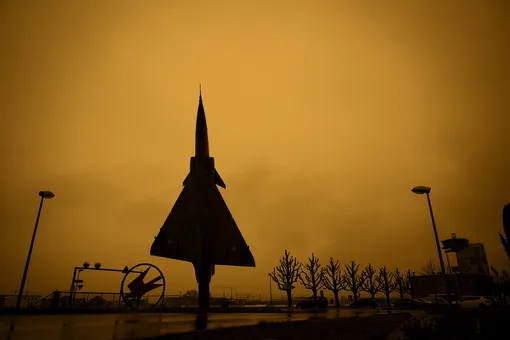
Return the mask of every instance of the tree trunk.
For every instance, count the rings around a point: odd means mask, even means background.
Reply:
[[[371,299],[375,299],[375,293],[370,293],[371,297]]]
[[[315,298],[316,300],[317,296],[317,289],[312,289],[313,298]]]
[[[337,309],[340,308],[340,303],[338,295],[339,292],[337,291],[333,291],[335,300],[335,304]]]
[[[289,289],[285,292],[287,292],[288,306],[289,310],[292,306],[292,290]]]
[[[385,294],[386,296],[387,307],[391,307],[390,293],[388,292]]]
[[[353,301],[356,302],[357,302],[358,298],[358,291],[356,290],[354,290],[352,291],[353,295]]]
[[[399,291],[400,295],[400,299],[403,300],[404,298],[404,292],[402,289]]]

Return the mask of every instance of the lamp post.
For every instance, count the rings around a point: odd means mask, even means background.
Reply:
[[[429,196],[431,189],[430,187],[422,186],[417,186],[412,189],[412,192],[419,195],[426,194],[430,212],[433,228],[439,260],[440,261],[441,271],[445,281],[445,285],[448,304],[449,308],[451,305],[451,297],[450,292],[449,281],[446,272],[444,262],[442,256],[440,244],[439,242],[437,230],[430,198]]]
[[[25,284],[29,266],[32,252],[35,239],[36,233],[41,212],[43,204],[44,199],[50,199],[55,196],[53,192],[49,191],[39,191],[39,195],[41,198],[39,208],[35,225],[31,242],[29,249],[27,260],[25,266],[23,275],[20,287],[17,298],[16,309],[20,308],[22,298]]]
[[[273,305],[272,292],[272,284],[271,280],[272,281],[271,275],[272,274],[268,273],[269,279],[269,284],[270,300],[270,307],[274,306]]]
[[[450,275],[452,272],[451,264],[450,264],[448,252],[445,251],[445,257],[446,255],[448,269],[447,270],[447,271]]]

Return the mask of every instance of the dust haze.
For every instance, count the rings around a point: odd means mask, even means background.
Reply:
[[[36,216],[40,190],[53,190],[56,198],[45,201],[26,286],[29,292],[48,292],[55,289],[68,290],[73,267],[87,261],[118,269],[147,261],[160,267],[167,278],[167,294],[196,287],[192,264],[149,256],[150,245],[178,196],[192,157],[199,82],[202,87],[212,157],[228,188],[221,191],[256,260],[257,268],[218,267],[210,286],[232,286],[236,291],[267,295],[267,275],[286,249],[303,261],[313,252],[325,262],[330,255],[344,263],[351,261],[419,270],[436,252],[426,199],[411,193],[413,185],[432,186],[431,196],[441,240],[453,233],[485,244],[490,265],[502,267],[505,257],[497,235],[502,230],[501,208],[510,201],[510,162],[508,157],[510,116],[510,43],[509,4],[504,1],[412,1],[363,1],[215,1],[188,1],[94,1],[80,4],[66,1],[3,1],[0,7],[2,54],[0,146],[1,159],[0,262],[3,269],[0,292],[11,293],[18,289]],[[117,291],[120,279],[116,274],[83,273],[85,291]]]

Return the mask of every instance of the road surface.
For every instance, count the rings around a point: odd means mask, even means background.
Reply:
[[[173,333],[178,333],[197,330],[197,316],[192,314],[143,314],[94,314],[36,315],[0,316],[0,340],[110,340],[114,339],[123,340]],[[312,312],[289,314],[283,313],[224,313],[208,314],[206,329],[257,324],[262,321],[269,322],[293,321],[304,320],[314,315]],[[339,312],[339,317],[344,317],[362,316],[372,315],[379,312],[370,310],[352,310],[346,309]],[[331,310],[326,313],[314,314],[319,316],[333,318],[338,316],[336,310]]]

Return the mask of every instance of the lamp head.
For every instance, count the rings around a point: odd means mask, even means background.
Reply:
[[[412,189],[412,191],[413,193],[422,195],[423,194],[429,194],[431,190],[431,188],[430,187],[422,186],[417,186]]]
[[[39,193],[39,197],[40,196],[46,199],[50,199],[54,197],[56,195],[53,192],[49,191],[40,191]]]

